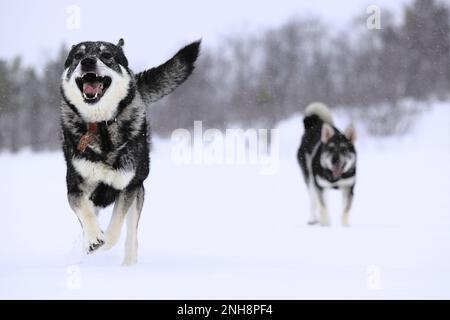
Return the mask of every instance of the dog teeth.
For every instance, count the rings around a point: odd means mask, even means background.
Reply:
[[[84,93],[83,92],[83,97],[87,100],[93,100],[98,98],[98,93],[96,93],[94,97],[89,97]]]

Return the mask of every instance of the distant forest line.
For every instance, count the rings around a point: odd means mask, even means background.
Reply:
[[[150,107],[149,114],[153,133],[166,138],[175,128],[191,128],[195,120],[202,120],[205,127],[224,129],[230,126],[272,128],[279,122],[303,110],[310,102],[317,101],[358,111],[362,116],[362,121],[380,121],[381,127],[373,131],[374,134],[395,134],[395,123],[405,116],[400,108],[401,101],[405,99],[425,101],[431,98],[445,100],[450,98],[450,6],[439,0],[414,0],[404,8],[401,19],[396,19],[392,13],[382,10],[381,30],[369,30],[366,26],[367,16],[357,17],[352,25],[338,34],[332,34],[320,19],[291,19],[279,27],[262,31],[255,35],[231,35],[225,39],[220,47],[213,50],[203,50],[193,76],[172,94]],[[31,67],[24,67],[19,56],[11,61],[0,59],[0,150],[17,151],[27,146],[34,150],[52,150],[60,148],[59,107],[60,103],[59,86],[67,51],[63,46],[57,58],[48,62],[42,74]],[[398,118],[394,122],[385,120],[393,116]]]

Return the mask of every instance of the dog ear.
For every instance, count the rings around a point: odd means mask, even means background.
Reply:
[[[120,38],[117,45],[119,48],[123,48],[124,44],[124,39],[122,38]]]
[[[355,127],[354,129],[353,125],[349,125],[345,130],[344,134],[347,139],[353,143],[355,143],[357,137]]]
[[[328,123],[324,123],[322,126],[321,136],[321,140],[323,143],[327,143],[331,137],[335,134],[335,132],[332,126],[331,127]]]

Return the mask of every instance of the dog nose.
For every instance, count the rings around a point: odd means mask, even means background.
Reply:
[[[82,69],[87,69],[94,68],[96,65],[97,59],[94,57],[87,57],[82,60],[81,59],[81,63]]]
[[[339,156],[337,155],[333,155],[331,161],[332,159],[332,164],[337,164],[339,161]]]

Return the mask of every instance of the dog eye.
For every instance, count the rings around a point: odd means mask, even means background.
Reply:
[[[102,58],[108,60],[112,58],[112,54],[108,52],[103,52],[101,55]]]
[[[77,60],[81,59],[83,57],[83,53],[79,52],[78,52],[74,54],[74,58]]]

